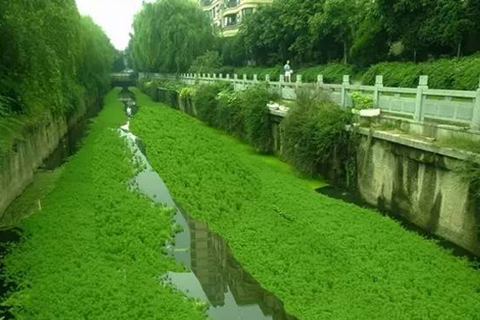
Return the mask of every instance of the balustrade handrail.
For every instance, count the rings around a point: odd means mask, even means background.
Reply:
[[[461,90],[432,89],[428,87],[428,76],[420,76],[417,88],[387,87],[383,86],[383,75],[376,76],[375,86],[367,85],[351,84],[349,75],[345,75],[341,84],[330,84],[324,83],[322,75],[317,75],[317,82],[303,82],[301,75],[297,75],[295,82],[285,82],[285,77],[281,74],[278,81],[270,81],[270,76],[266,74],[264,82],[266,82],[284,98],[289,99],[296,99],[297,90],[321,90],[329,92],[331,99],[342,107],[352,106],[352,100],[351,93],[360,92],[365,95],[370,95],[373,99],[375,106],[387,114],[411,119],[422,124],[426,119],[460,125],[467,129],[480,133],[480,78],[477,91]],[[232,75],[212,74],[194,74],[190,73],[177,76],[162,74],[140,74],[140,78],[149,77],[160,79],[177,79],[189,83],[201,82],[206,83],[220,81],[229,81],[237,91],[260,82],[256,74],[251,80],[244,74],[240,78],[237,73]]]

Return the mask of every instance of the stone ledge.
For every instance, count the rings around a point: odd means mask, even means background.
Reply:
[[[386,131],[372,130],[365,128],[358,128],[358,132],[363,135],[368,136],[409,147],[428,152],[437,154],[451,158],[464,161],[473,161],[480,163],[480,154],[475,153],[468,151],[445,147],[438,146],[424,138],[416,137],[406,134]]]

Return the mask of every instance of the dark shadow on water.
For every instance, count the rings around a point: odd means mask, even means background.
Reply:
[[[333,198],[365,208],[375,211],[384,216],[387,216],[397,221],[406,229],[415,232],[428,239],[434,240],[442,247],[452,252],[452,254],[458,257],[465,258],[472,262],[472,266],[480,271],[480,265],[477,263],[480,262],[480,257],[478,257],[469,251],[447,240],[433,234],[423,229],[396,213],[391,211],[373,206],[364,201],[356,192],[350,192],[340,188],[332,186],[326,186],[315,190],[318,191],[317,192],[326,196]]]

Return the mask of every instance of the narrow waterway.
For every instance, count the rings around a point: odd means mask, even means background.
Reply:
[[[97,103],[89,109],[83,118],[79,119],[75,125],[71,126],[65,136],[59,141],[58,145],[52,153],[44,160],[42,164],[36,171],[30,184],[25,189],[21,195],[14,200],[0,217],[0,261],[3,261],[3,257],[7,254],[9,247],[20,240],[22,232],[21,228],[15,227],[21,220],[37,212],[41,211],[42,206],[41,199],[53,190],[56,180],[60,177],[61,171],[61,166],[73,155],[80,149],[82,139],[86,136],[90,124],[93,118],[98,114],[101,109],[101,104]],[[6,283],[2,277],[0,277],[0,297],[4,297],[9,291],[15,289],[15,285],[11,283]],[[0,319],[14,319],[6,307],[0,306]],[[0,266],[0,273],[4,272],[4,267],[2,263]]]
[[[184,266],[186,271],[179,273],[169,272],[162,277],[161,282],[165,285],[170,285],[190,297],[209,304],[207,314],[210,318],[220,320],[235,319],[255,320],[259,319],[293,320],[297,318],[287,314],[281,301],[271,293],[263,289],[257,281],[236,261],[224,239],[210,231],[207,224],[191,217],[175,203],[162,179],[151,166],[146,158],[146,149],[139,139],[129,131],[129,122],[120,129],[120,134],[128,139],[134,153],[136,162],[142,164],[143,170],[132,180],[132,187],[137,188],[154,202],[160,203],[175,209],[175,222],[181,229],[175,236],[174,243],[168,244],[166,248],[167,253],[171,255]],[[128,94],[124,93],[119,98],[124,102],[127,114],[135,114],[137,107],[133,99],[126,98]]]

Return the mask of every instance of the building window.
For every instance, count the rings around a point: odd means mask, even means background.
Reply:
[[[238,6],[240,1],[238,0],[227,0],[227,7],[230,8]]]
[[[229,15],[225,16],[225,26],[233,26],[237,24],[237,16],[234,14]]]
[[[253,13],[254,11],[254,9],[252,8],[246,8],[242,10],[242,16],[244,17],[249,15]]]

